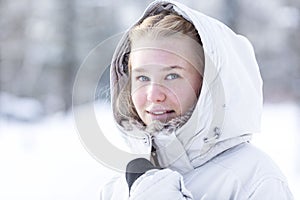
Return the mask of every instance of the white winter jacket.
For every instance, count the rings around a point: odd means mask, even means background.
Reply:
[[[269,200],[288,200],[293,199],[284,176],[270,158],[252,145],[250,141],[252,134],[260,132],[263,99],[262,98],[262,81],[252,46],[246,38],[236,34],[226,26],[220,22],[203,14],[189,8],[177,2],[169,0],[159,0],[151,3],[139,21],[156,12],[166,9],[181,15],[194,24],[202,40],[205,59],[205,68],[202,89],[196,106],[189,120],[181,127],[166,135],[163,130],[152,138],[145,132],[133,129],[133,133],[123,130],[115,110],[114,113],[121,135],[134,157],[144,157],[150,159],[152,145],[156,147],[156,155],[159,165],[163,170],[150,170],[135,181],[130,191],[125,180],[125,176],[114,179],[104,186],[101,192],[101,200],[154,199],[184,199],[239,200],[244,199]],[[126,56],[130,50],[127,32],[125,34],[119,44],[114,55],[111,66],[111,76],[112,98],[113,106],[117,95],[127,79],[127,61]]]

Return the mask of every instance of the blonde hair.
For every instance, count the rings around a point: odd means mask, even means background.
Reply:
[[[146,18],[138,24],[129,30],[129,36],[130,46],[135,41],[146,37],[151,39],[155,39],[163,37],[176,36],[174,35],[179,34],[187,36],[194,40],[202,46],[202,43],[199,35],[196,29],[193,24],[181,16],[173,13],[169,11],[164,10],[158,14],[150,16]],[[130,53],[127,65],[128,65],[128,72],[129,74],[127,84],[123,88],[118,95],[116,99],[116,103],[118,115],[120,117],[124,120],[129,121],[137,123],[142,126],[146,126],[145,125],[138,115],[132,100],[131,95],[131,76],[130,57]],[[125,125],[121,121],[121,125]]]
[[[167,11],[164,11],[159,14],[145,18],[141,23],[133,27],[129,32],[129,38],[131,42],[131,43],[136,40],[140,38],[147,37],[145,36],[150,37],[154,39],[158,37],[162,37],[171,36],[179,33],[187,36],[193,39],[199,43],[202,47],[202,43],[199,35],[193,24],[181,16],[178,15]]]

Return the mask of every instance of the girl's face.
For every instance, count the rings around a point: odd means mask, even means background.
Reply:
[[[166,38],[165,39],[155,40],[144,40],[138,43],[134,43],[130,57],[131,69],[131,84],[132,100],[138,114],[144,123],[147,125],[156,120],[164,122],[184,114],[195,105],[196,102],[201,89],[202,81],[202,77],[199,72],[202,66],[201,58],[199,56],[195,56],[195,52],[199,52],[199,45],[192,44],[188,41],[182,40]]]

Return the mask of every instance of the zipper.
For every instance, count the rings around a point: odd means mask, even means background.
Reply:
[[[157,155],[155,147],[152,145],[151,152],[151,161],[155,166],[159,167],[159,164]]]

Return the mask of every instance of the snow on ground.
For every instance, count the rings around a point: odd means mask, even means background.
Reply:
[[[0,199],[11,200],[22,199],[27,200],[70,200],[86,200],[84,199],[94,200],[99,199],[99,191],[102,185],[117,173],[104,167],[93,158],[85,149],[81,143],[76,131],[73,119],[72,114],[56,114],[41,121],[32,123],[19,122],[0,118]],[[299,126],[296,122],[300,119],[296,106],[292,104],[283,104],[281,105],[266,105],[264,110],[263,121],[262,134],[255,135],[253,142],[271,156],[278,164],[287,177],[296,199],[300,199],[300,195],[296,188],[300,188],[299,159]],[[107,118],[105,122],[105,128],[110,127],[111,119]],[[103,110],[108,113],[108,108]]]
[[[56,115],[44,120],[38,123],[30,124],[7,121],[0,120],[0,199],[11,200],[22,199],[27,200],[70,200],[68,199],[77,200],[94,200],[99,199],[99,192],[102,184],[111,178],[113,172],[105,168],[89,155],[81,143],[78,136],[71,116]]]

